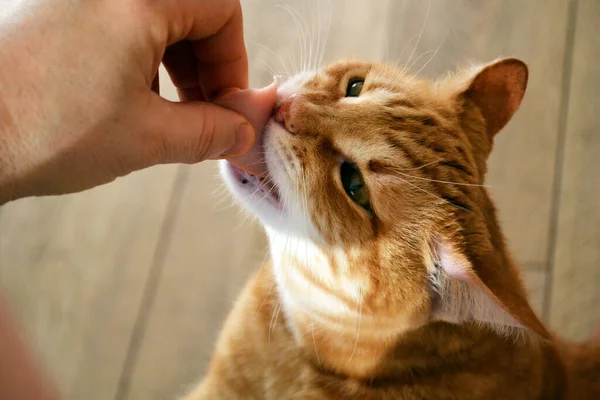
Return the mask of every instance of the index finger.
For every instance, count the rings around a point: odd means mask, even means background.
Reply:
[[[194,50],[198,61],[199,80],[205,96],[209,101],[217,97],[219,92],[231,88],[248,89],[248,61],[243,34],[243,20],[241,7],[238,2],[235,12],[223,27],[213,36],[193,43]]]
[[[248,85],[248,60],[243,35],[243,20],[241,6],[239,0],[183,0],[176,2],[166,2],[177,9],[170,10],[175,17],[170,21],[168,45],[184,40],[190,40],[194,54],[195,68],[190,68],[190,62],[186,65],[166,65],[171,75],[177,76],[183,81],[196,81],[200,87],[206,99],[211,100],[217,97],[218,93],[230,88],[246,89]]]

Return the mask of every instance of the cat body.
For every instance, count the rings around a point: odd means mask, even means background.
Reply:
[[[460,400],[483,399],[563,399],[566,388],[564,370],[552,346],[529,346],[474,326],[464,325],[457,327],[441,322],[405,335],[392,344],[377,359],[382,365],[368,377],[351,378],[327,368],[316,354],[309,337],[306,346],[299,346],[282,313],[280,299],[274,290],[269,291],[273,282],[272,275],[266,265],[250,282],[238,300],[218,342],[208,374],[198,388],[184,399],[188,400],[211,399],[286,399],[335,400],[344,399],[411,400],[434,399]],[[339,337],[333,336],[328,339],[335,342]]]
[[[517,111],[525,92],[528,70],[519,59],[503,59],[433,82],[418,79],[393,66],[355,61],[338,62],[316,72],[297,75],[279,88],[279,106],[263,137],[268,176],[259,178],[223,161],[221,171],[231,191],[261,220],[269,237],[271,260],[248,283],[224,326],[206,377],[185,400],[216,399],[524,399],[600,399],[600,350],[594,343],[569,346],[553,336],[531,310],[517,269],[506,248],[493,204],[483,183],[494,137]]]

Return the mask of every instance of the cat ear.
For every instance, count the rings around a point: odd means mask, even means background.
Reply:
[[[485,66],[470,78],[469,86],[463,94],[465,98],[470,100],[477,106],[486,122],[488,136],[491,138],[507,124],[519,107],[526,91],[528,76],[528,68],[524,62],[515,58],[506,58],[494,62]]]
[[[432,276],[432,283],[435,294],[432,309],[433,319],[454,323],[462,323],[473,321],[484,323],[503,333],[509,332],[511,327],[528,329],[545,339],[550,339],[550,334],[537,317],[529,305],[525,296],[519,294],[517,290],[513,290],[522,284],[515,279],[512,283],[509,279],[494,279],[504,285],[513,285],[513,287],[491,287],[483,281],[474,270],[470,262],[447,241],[442,241],[437,243],[435,251],[436,259],[435,271]]]

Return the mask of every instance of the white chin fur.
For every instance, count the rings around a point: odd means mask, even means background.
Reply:
[[[276,185],[279,192],[280,200],[279,204],[275,204],[268,192],[257,190],[256,186],[242,184],[234,173],[229,162],[224,160],[219,163],[221,175],[234,198],[239,201],[244,208],[258,218],[263,225],[269,229],[284,235],[290,234],[301,237],[309,237],[312,230],[310,221],[308,219],[307,214],[300,206],[297,200],[290,195],[284,185]],[[278,175],[276,171],[270,171],[271,175]],[[281,182],[281,176],[274,180]]]
[[[310,221],[306,207],[297,196],[293,187],[275,150],[270,144],[271,136],[276,136],[290,134],[281,127],[271,121],[265,128],[264,141],[266,161],[271,179],[276,186],[279,193],[280,200],[278,205],[274,205],[274,201],[269,201],[268,194],[256,190],[256,186],[241,184],[238,177],[233,173],[229,161],[220,161],[220,172],[228,188],[243,207],[257,217],[265,227],[281,234],[286,235],[290,234],[298,237],[313,238],[317,237]],[[293,94],[300,92],[304,82],[314,76],[314,72],[310,71],[297,74],[281,84],[278,90],[278,99],[281,101]]]

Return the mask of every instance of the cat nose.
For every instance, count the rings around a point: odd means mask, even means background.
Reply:
[[[275,121],[285,126],[289,132],[294,133],[294,125],[291,120],[291,110],[292,104],[296,97],[296,94],[292,94],[287,98],[282,101],[279,105],[277,105],[274,111],[274,117]]]

